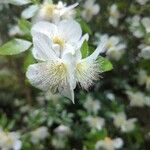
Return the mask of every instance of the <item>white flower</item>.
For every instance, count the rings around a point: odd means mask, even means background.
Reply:
[[[128,18],[127,21],[130,25],[130,26],[129,28],[133,35],[138,38],[141,38],[145,36],[145,34],[149,34],[150,32],[150,18],[146,17],[141,18],[140,16],[136,15],[131,18]],[[144,26],[144,30],[143,29]],[[145,30],[145,32],[143,31]]]
[[[130,102],[130,106],[132,106],[143,107],[145,104],[145,95],[141,92],[134,92],[128,91],[127,94],[129,98]]]
[[[117,27],[118,25],[118,21],[121,16],[118,10],[118,8],[116,4],[114,4],[112,5],[111,6],[109,9],[109,12],[110,16],[109,17],[109,22],[112,26]]]
[[[96,149],[99,150],[102,148],[106,150],[111,150],[120,149],[123,145],[123,140],[120,138],[111,139],[110,137],[105,137],[105,139],[103,140],[98,141],[95,146]]]
[[[52,140],[52,146],[56,148],[57,149],[64,149],[66,145],[66,138],[62,137],[58,136],[60,137],[53,137]]]
[[[135,126],[135,124],[136,118],[128,119],[127,118],[125,113],[123,112],[121,112],[117,114],[112,114],[113,120],[114,125],[118,128],[120,128],[122,132],[129,132],[133,130],[134,130]]]
[[[11,26],[8,32],[9,36],[23,35],[23,33],[17,25],[13,25],[15,26]]]
[[[33,143],[37,143],[41,140],[45,139],[48,135],[49,133],[48,132],[48,128],[44,126],[42,126],[38,128],[31,132],[31,140]]]
[[[141,57],[145,59],[150,59],[150,46],[145,44],[141,44],[141,46],[140,44],[138,48],[142,50],[141,51],[139,55]]]
[[[92,19],[93,16],[98,14],[100,10],[100,6],[97,4],[95,4],[95,0],[87,0],[83,6],[84,9],[81,14],[84,19],[88,22]]]
[[[149,92],[150,90],[150,77],[148,77],[146,81],[146,88]]]
[[[69,135],[71,133],[71,129],[67,126],[63,125],[58,126],[57,128],[55,128],[54,132],[55,130],[55,134],[56,133],[63,136]]]
[[[33,26],[32,31],[33,39],[33,43],[35,39],[35,48],[33,49],[33,53],[34,57],[40,60],[43,60],[38,56],[39,51],[37,51],[37,48],[38,46],[36,41],[38,40],[36,36],[44,34],[43,36],[46,35],[49,39],[49,44],[51,44],[51,47],[57,57],[63,57],[65,53],[71,52],[69,53],[75,54],[75,53],[74,49],[76,48],[77,49],[81,46],[84,39],[88,39],[88,35],[85,35],[82,39],[82,31],[80,26],[76,21],[72,20],[64,20],[56,24],[57,25],[47,22],[39,22]],[[78,42],[79,44],[79,45],[77,44]],[[72,47],[76,46],[75,47],[75,48]]]
[[[104,119],[100,117],[89,116],[85,119],[86,123],[87,121],[89,125],[92,129],[96,129],[101,130],[103,127],[105,123],[105,120]]]
[[[141,22],[145,28],[146,32],[146,33],[150,33],[150,17],[145,17],[141,19]]]
[[[92,100],[94,99],[90,96],[88,96],[84,104],[84,107],[91,113],[98,114],[96,113],[100,110],[101,106],[100,102],[97,100]]]
[[[33,54],[35,58],[42,61],[42,62],[36,64],[30,65],[26,74],[28,78],[32,85],[42,90],[55,92],[59,91],[62,95],[71,99],[74,103],[74,94],[73,90],[75,89],[77,82],[85,89],[93,85],[94,81],[98,79],[100,71],[98,63],[96,60],[100,52],[104,52],[106,41],[103,41],[97,48],[89,57],[82,59],[80,48],[83,42],[87,37],[85,36],[81,38],[82,33],[80,27],[76,22],[71,20],[67,21],[61,21],[61,22],[56,26],[56,25],[44,22],[41,22],[32,27],[33,45],[34,45],[33,50]],[[59,24],[59,29],[57,27]]]
[[[120,37],[116,36],[110,36],[110,37],[106,34],[102,35],[96,35],[98,39],[99,38],[100,41],[105,41],[103,40],[107,41],[106,46],[107,51],[106,54],[109,58],[117,61],[121,59],[121,58],[124,53],[125,47],[126,49],[126,44],[122,42],[122,39]]]
[[[74,8],[79,4],[77,3],[76,3],[70,6],[66,6],[66,4],[61,1],[58,2],[58,4],[52,4],[54,3],[47,1],[49,0],[45,0],[42,5],[31,5],[22,12],[22,17],[27,19],[32,18],[33,18],[33,21],[36,22],[43,20],[52,22],[56,22],[54,23],[61,21],[63,19],[73,19],[75,17],[75,13]]]
[[[148,1],[149,0],[135,0],[141,5],[145,5]]]
[[[22,145],[22,142],[20,141],[20,137],[18,133],[14,132],[4,132],[1,128],[0,130],[0,146],[1,150],[20,150]]]
[[[144,85],[146,82],[148,77],[146,71],[141,69],[142,70],[139,70],[137,79],[138,81],[139,86],[140,85]]]

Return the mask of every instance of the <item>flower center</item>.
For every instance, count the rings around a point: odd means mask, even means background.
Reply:
[[[48,15],[49,15],[53,14],[54,10],[56,7],[54,4],[50,4],[46,3],[47,4],[44,4],[42,9],[43,9],[44,12]]]
[[[62,48],[64,46],[65,42],[63,39],[57,36],[53,37],[53,42],[56,44],[60,45]]]
[[[106,143],[111,143],[112,141],[113,140],[109,137],[105,137],[104,141],[108,142]]]
[[[110,39],[107,43],[107,48],[109,48],[113,47],[113,44],[111,40]]]

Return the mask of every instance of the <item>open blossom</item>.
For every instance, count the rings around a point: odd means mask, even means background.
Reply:
[[[95,4],[95,0],[86,0],[85,4],[83,5],[83,9],[84,9],[81,14],[84,19],[88,22],[92,19],[93,16],[98,14],[100,10],[100,6],[97,4]]]
[[[101,130],[103,127],[105,123],[105,120],[104,119],[100,117],[88,116],[85,120],[89,125],[92,129],[96,129]]]
[[[150,45],[142,44],[137,47],[142,50],[141,51],[139,54],[139,57],[141,57],[145,59],[150,59]]]
[[[78,4],[79,3],[72,4],[74,5],[66,6],[66,4],[61,1],[58,2],[58,4],[52,4],[54,3],[47,1],[49,0],[46,0],[42,3],[44,4],[38,5],[32,5],[25,9],[22,13],[22,17],[28,19],[34,17],[34,19],[36,22],[42,20],[44,20],[52,22],[58,22],[63,19],[73,19],[75,15],[75,11],[74,9]]]
[[[87,110],[87,111],[91,113],[98,114],[96,113],[100,110],[101,106],[100,102],[98,100],[94,100],[91,96],[88,96],[84,104],[84,106]]]
[[[0,130],[0,149],[3,150],[20,150],[22,145],[22,142],[20,141],[20,137],[18,133],[14,132],[6,132],[1,129]]]
[[[120,37],[116,36],[110,36],[110,37],[106,34],[102,35],[98,34],[96,36],[99,40],[100,41],[106,40],[107,41],[106,44],[106,50],[107,48],[106,54],[108,58],[109,56],[109,58],[117,61],[121,59],[121,58],[124,53],[126,46],[126,44],[122,42],[122,39]]]
[[[102,140],[99,140],[96,144],[95,146],[96,150],[100,150],[102,148],[105,150],[111,150],[120,149],[123,145],[123,140],[120,138],[111,139],[110,137],[106,137]]]
[[[43,34],[48,37],[52,48],[56,56],[61,58],[62,57],[67,53],[69,52],[73,54],[75,54],[75,49],[78,49],[82,44],[85,39],[88,40],[88,36],[86,34],[83,38],[82,35],[82,31],[80,26],[76,21],[72,20],[64,20],[62,21],[61,21],[57,24],[55,24],[47,22],[39,22],[33,26],[32,31],[33,38],[33,42],[38,40],[36,36],[38,34],[42,35]],[[35,58],[39,59],[38,53],[39,53],[38,48],[37,42],[35,42],[35,48],[33,49],[33,53],[35,57]],[[40,58],[41,61],[43,59],[41,58]]]
[[[127,94],[129,98],[130,102],[130,106],[142,107],[146,105],[147,105],[146,100],[147,100],[147,96],[146,96],[141,92],[135,92],[127,91]]]
[[[133,35],[138,38],[141,38],[150,33],[150,18],[146,17],[144,17],[142,18],[141,16],[137,15],[133,16],[132,18],[128,18],[127,21],[128,22],[130,26],[129,28]],[[144,31],[143,29],[144,26]]]
[[[40,127],[31,132],[31,140],[33,143],[37,143],[41,140],[45,139],[48,135],[48,128],[44,126],[43,126],[41,127]]]
[[[112,26],[117,27],[118,25],[119,18],[121,17],[120,12],[119,13],[118,8],[116,4],[115,4],[111,5],[111,7],[109,9],[109,14],[110,14],[109,18],[109,22]]]
[[[137,78],[139,86],[140,85],[144,85],[146,83],[148,76],[146,71],[141,69],[142,70],[139,70]]]
[[[54,129],[55,133],[59,134],[57,135],[65,136],[71,134],[71,130],[68,126],[62,125],[58,126],[56,129],[55,127],[55,131]]]
[[[136,118],[128,119],[127,118],[126,114],[123,112],[119,112],[121,113],[113,114],[112,113],[113,122],[116,127],[121,129],[122,132],[129,132],[133,130],[134,130],[135,126]]]
[[[64,20],[58,24],[59,27],[53,24],[48,24],[45,22],[40,22],[34,25],[32,29],[33,43],[33,54],[36,59],[42,61],[36,64],[30,65],[27,72],[27,77],[33,86],[45,91],[50,91],[55,92],[59,91],[62,95],[70,99],[74,102],[74,92],[73,92],[75,88],[77,83],[81,83],[80,84],[82,88],[87,89],[93,84],[95,80],[98,80],[100,71],[98,63],[96,60],[100,52],[104,52],[105,48],[105,41],[101,42],[94,52],[86,58],[82,59],[80,49],[84,40],[88,38],[85,36],[81,38],[82,32],[79,25],[75,21],[69,20],[68,21]],[[42,24],[44,26],[39,26]]]

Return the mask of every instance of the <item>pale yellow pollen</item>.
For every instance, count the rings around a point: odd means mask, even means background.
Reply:
[[[113,47],[113,44],[111,40],[108,41],[106,46],[108,47],[106,48],[110,48]]]
[[[84,70],[86,66],[86,63],[82,62],[81,63],[77,63],[76,66],[76,71],[78,74],[82,74],[82,73]]]
[[[53,14],[54,10],[56,7],[54,4],[51,4],[45,3],[42,8],[43,11],[48,15]]]
[[[60,45],[62,48],[64,46],[65,42],[63,39],[57,36],[53,37],[53,42],[56,44]]]
[[[112,140],[110,137],[105,137],[104,141],[109,143],[113,141]]]
[[[67,70],[67,69],[64,63],[59,63],[57,64],[56,65],[57,71],[61,73],[62,74],[66,74]]]

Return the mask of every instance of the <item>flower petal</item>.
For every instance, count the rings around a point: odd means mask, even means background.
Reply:
[[[46,62],[35,64],[29,66],[26,74],[27,78],[28,78],[32,85],[44,91],[48,91],[55,92],[59,89],[59,87],[67,86],[67,71],[65,65],[62,61],[58,60],[51,60],[53,61]]]
[[[50,38],[54,36],[57,32],[57,26],[56,25],[45,21],[40,21],[42,22],[39,22],[34,25],[33,26],[31,30],[32,35],[34,36],[34,33],[42,33],[46,35]]]
[[[59,32],[61,35],[61,36],[65,38],[65,41],[75,43],[81,38],[82,32],[80,25],[76,21],[70,20],[65,20],[61,21],[58,25],[58,28]]]
[[[36,59],[44,61],[47,60],[56,58],[56,53],[53,51],[51,42],[49,38],[45,35],[41,33],[35,32],[33,38],[33,54],[35,58]]]
[[[99,54],[105,52],[106,50],[107,39],[105,39],[107,38],[103,39],[103,42],[102,40],[96,49],[89,57],[85,58],[87,61],[90,60],[96,60]]]

